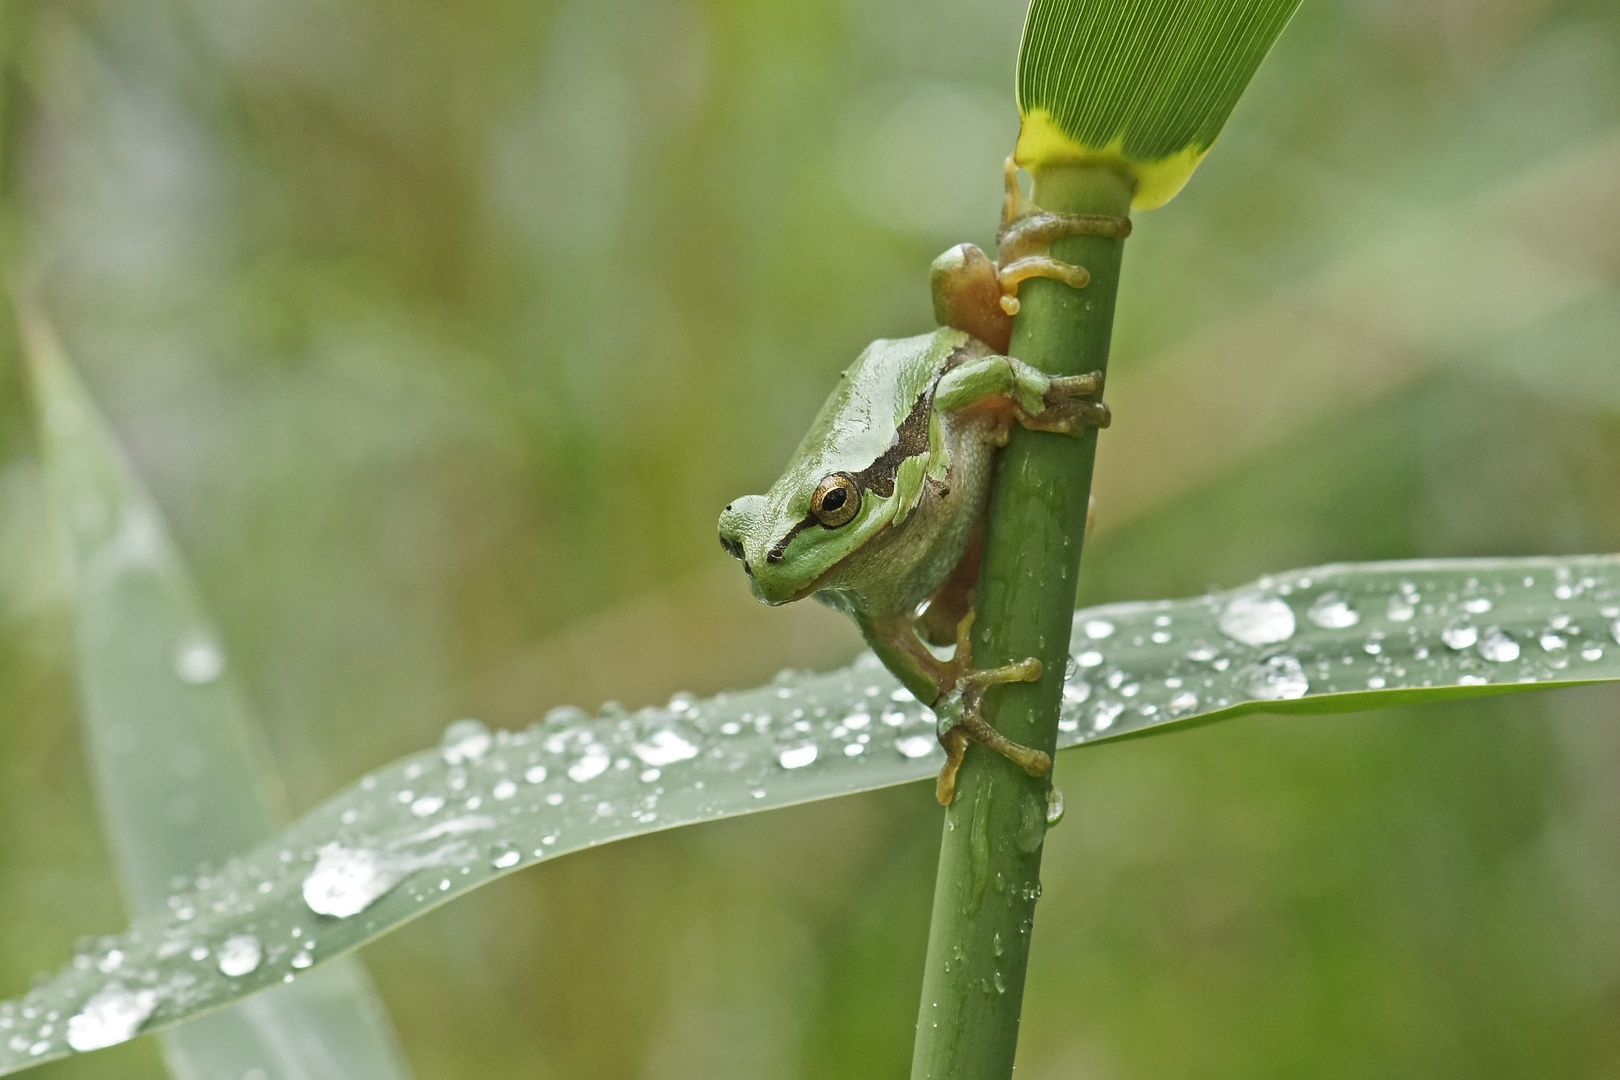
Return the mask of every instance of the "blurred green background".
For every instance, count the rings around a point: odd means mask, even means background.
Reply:
[[[173,524],[267,731],[293,804],[304,809],[467,714],[516,728],[558,703],[645,702],[763,682],[782,666],[832,666],[859,648],[853,629],[820,607],[760,609],[713,538],[717,508],[773,478],[836,374],[868,339],[927,329],[926,263],[950,242],[990,242],[1016,119],[1011,88],[1023,0],[464,0],[174,0],[146,3],[11,3],[2,166],[18,258]],[[1604,0],[1307,0],[1213,154],[1175,203],[1140,218],[1127,254],[1098,484],[1100,527],[1083,570],[1083,602],[1189,594],[1289,567],[1336,560],[1620,550],[1620,5]],[[1303,721],[1256,718],[1062,756],[1068,818],[1049,838],[1018,1073],[1036,1080],[1297,1077],[1620,1077],[1620,692],[1608,688]],[[859,1078],[907,1076],[941,813],[920,785],[622,843],[526,871],[428,916],[364,951],[420,1078]],[[0,355],[0,996],[17,995],[81,935],[124,925],[78,742],[65,590],[44,518],[21,372]],[[41,1078],[161,1077],[150,1040],[39,1070]]]

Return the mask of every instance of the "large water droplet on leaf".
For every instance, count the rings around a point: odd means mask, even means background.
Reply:
[[[1478,629],[1464,620],[1454,620],[1442,630],[1441,637],[1446,646],[1455,651],[1460,651],[1471,647],[1478,641],[1479,635]]]
[[[584,755],[568,767],[567,773],[570,779],[583,783],[595,778],[607,770],[611,764],[611,755],[605,746],[593,742],[586,747]]]
[[[1301,664],[1295,657],[1286,654],[1272,657],[1263,663],[1252,666],[1247,673],[1246,684],[1251,694],[1258,700],[1285,700],[1303,697],[1309,691],[1309,682]]]
[[[490,748],[493,740],[489,728],[479,720],[467,718],[456,721],[447,726],[441,740],[441,755],[446,762],[453,765],[479,760]]]
[[[1244,644],[1258,646],[1278,643],[1289,639],[1294,633],[1296,624],[1294,614],[1287,603],[1277,598],[1258,593],[1241,594],[1229,602],[1219,617],[1218,626],[1224,634]]]
[[[1307,616],[1314,624],[1325,629],[1340,629],[1355,626],[1360,620],[1360,614],[1345,597],[1336,592],[1328,592],[1321,595],[1308,609]]]
[[[817,744],[812,740],[779,750],[778,760],[783,769],[796,769],[810,765],[817,759],[819,751]]]
[[[633,743],[632,751],[647,765],[659,768],[695,757],[699,754],[699,748],[674,730],[662,729],[653,732],[645,741]]]
[[[112,1046],[129,1040],[152,1013],[157,1003],[157,993],[151,989],[130,990],[115,982],[99,991],[88,999],[79,1013],[69,1019],[67,1027],[67,1042],[74,1050],[82,1052]]]
[[[1515,661],[1519,658],[1521,650],[1519,643],[1507,632],[1498,627],[1490,627],[1479,641],[1478,650],[1481,656],[1488,660],[1499,663]]]
[[[383,854],[367,849],[354,849],[333,842],[319,849],[317,864],[303,882],[302,893],[306,904],[314,913],[341,918],[349,917],[364,910],[399,883],[403,875],[403,867]]]
[[[894,745],[901,755],[909,759],[916,759],[926,756],[939,746],[937,739],[928,735],[918,734],[903,737],[896,739]]]
[[[240,977],[248,974],[257,969],[262,959],[262,949],[260,941],[252,934],[241,934],[229,937],[220,947],[217,954],[217,965],[222,974],[232,977]]]

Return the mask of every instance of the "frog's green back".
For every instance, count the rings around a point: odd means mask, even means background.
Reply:
[[[771,489],[771,500],[780,510],[788,511],[787,502],[796,495],[805,504],[796,508],[803,514],[810,490],[822,476],[839,471],[860,474],[891,449],[895,435],[955,352],[971,340],[966,333],[943,327],[931,333],[903,339],[880,339],[871,343],[845,371],[790,460],[788,469]]]

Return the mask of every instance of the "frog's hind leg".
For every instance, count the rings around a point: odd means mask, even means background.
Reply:
[[[971,627],[974,617],[971,611],[958,624],[956,654],[951,664],[958,672],[954,691],[960,694],[961,718],[939,736],[948,759],[937,780],[935,797],[944,806],[954,801],[956,777],[969,743],[978,744],[1011,760],[1032,776],[1044,776],[1051,768],[1051,759],[1048,754],[1012,741],[993,728],[983,717],[983,699],[990,688],[1003,684],[1036,681],[1042,673],[1041,661],[1033,658],[995,668],[977,669],[972,666]]]
[[[931,597],[916,623],[920,636],[931,645],[943,647],[956,643],[958,626],[971,610],[980,568],[983,542],[983,525],[976,531],[957,566],[946,581]]]

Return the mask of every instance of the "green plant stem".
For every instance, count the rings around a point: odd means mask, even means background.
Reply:
[[[1001,756],[973,747],[958,777],[956,802],[947,809],[912,1070],[913,1080],[996,1080],[1012,1076],[1052,776],[1033,778]],[[1045,668],[1038,682],[995,689],[987,702],[990,721],[1011,740],[1054,752],[1097,436],[1093,430],[1080,438],[1016,429],[997,469],[976,603],[974,665],[987,668],[1035,655]],[[1088,268],[1092,281],[1083,291],[1041,278],[1023,284],[1010,352],[1050,373],[1068,375],[1106,369],[1123,242],[1096,236],[1077,236],[1053,244],[1054,256]],[[1126,215],[1132,194],[1126,181],[1112,170],[1064,166],[1036,174],[1035,200],[1045,209],[1072,213]]]

